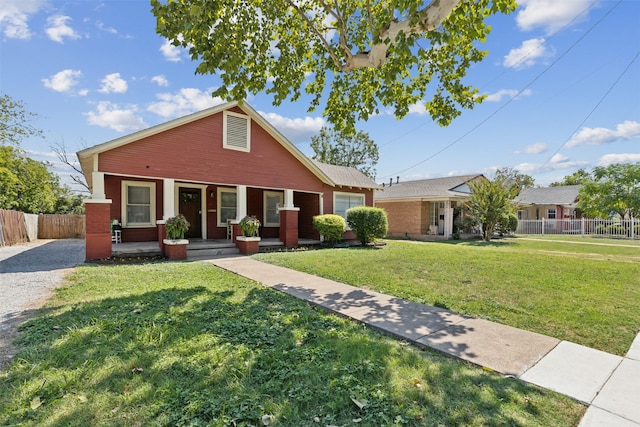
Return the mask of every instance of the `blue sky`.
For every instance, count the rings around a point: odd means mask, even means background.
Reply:
[[[541,187],[583,168],[640,160],[640,0],[521,0],[516,13],[489,18],[493,29],[483,47],[490,52],[483,62],[472,67],[465,81],[489,96],[483,104],[465,112],[445,129],[436,125],[417,104],[401,121],[386,111],[357,125],[380,146],[377,181],[407,180],[475,173],[491,176],[496,168],[509,166],[533,176]],[[26,139],[22,145],[34,159],[51,161],[61,177],[68,173],[53,157],[50,146],[61,143],[74,152],[220,103],[209,95],[220,82],[215,75],[194,75],[195,65],[185,51],[171,46],[155,32],[155,23],[148,0],[69,1],[0,0],[0,92],[24,102],[26,109],[40,115],[34,125],[44,131],[45,138]],[[321,111],[307,113],[308,99],[273,107],[269,95],[256,95],[246,100],[304,152],[311,156],[310,139],[325,123]]]

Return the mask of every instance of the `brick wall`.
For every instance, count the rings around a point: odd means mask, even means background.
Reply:
[[[387,212],[389,225],[388,235],[423,234],[423,202],[419,201],[395,202],[376,201],[376,207],[382,208]],[[429,204],[425,202],[424,204]]]

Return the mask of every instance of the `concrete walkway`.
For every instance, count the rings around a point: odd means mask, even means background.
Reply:
[[[625,358],[539,334],[457,314],[441,309],[336,282],[285,268],[264,263],[242,256],[206,260],[217,266],[291,295],[328,310],[364,323],[370,327],[422,346],[433,348],[450,355],[545,388],[559,392],[590,406],[580,424],[581,427],[609,426],[640,427],[640,333]]]

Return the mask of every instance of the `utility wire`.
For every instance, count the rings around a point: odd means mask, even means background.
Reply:
[[[528,83],[528,84],[518,91],[516,95],[511,98],[504,104],[499,107],[488,116],[465,133],[441,149],[424,159],[408,167],[394,173],[384,176],[384,178],[395,176],[421,165],[437,156],[453,146],[482,126],[506,107],[517,98],[544,75],[570,52],[578,44],[588,35],[601,23],[624,1],[620,0],[611,8],[583,34],[572,44],[555,60]]]
[[[596,104],[587,115],[575,129],[571,134],[571,136],[564,141],[556,151],[552,153],[546,161],[533,172],[534,174],[538,172],[544,168],[551,160],[571,139],[573,135],[579,131],[579,130],[598,108],[611,92],[618,83],[631,67],[636,60],[640,57],[640,49],[622,72],[612,84]]]

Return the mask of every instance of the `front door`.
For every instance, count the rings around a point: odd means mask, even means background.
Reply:
[[[190,228],[185,234],[185,238],[202,238],[201,225],[202,212],[201,211],[201,189],[179,187],[179,212],[190,222]]]

